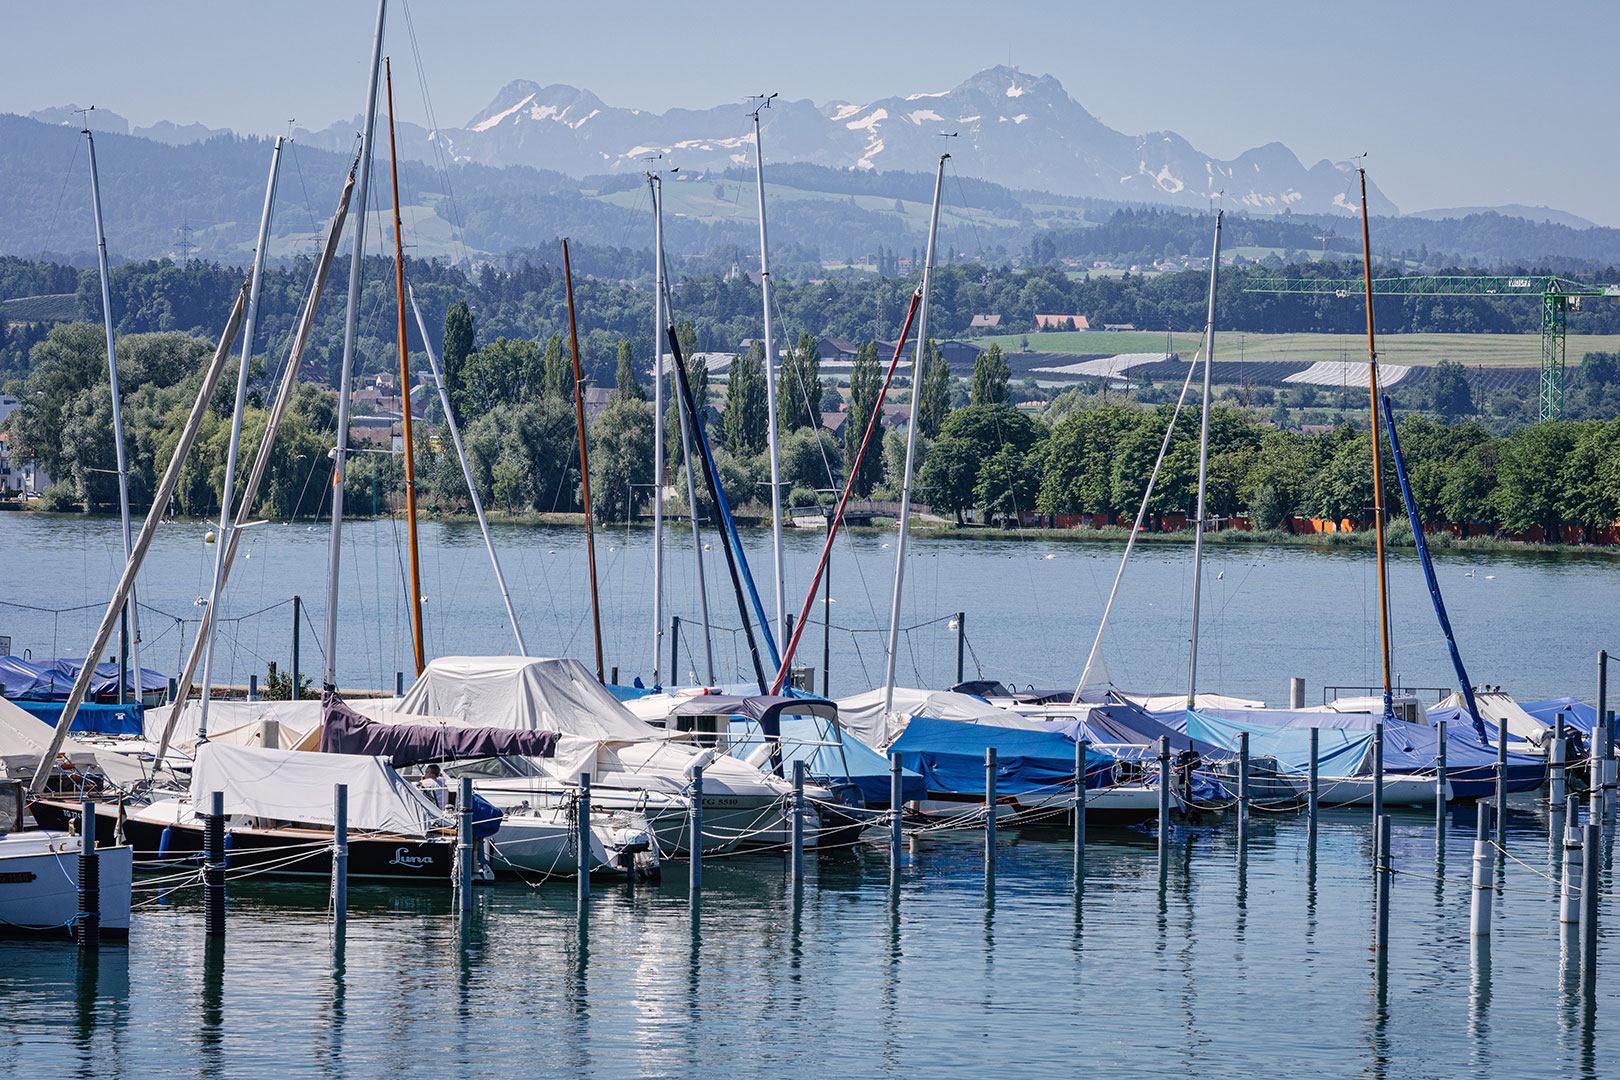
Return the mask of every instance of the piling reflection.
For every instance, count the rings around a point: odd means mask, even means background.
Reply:
[[[211,1077],[225,1075],[223,1056],[223,979],[225,963],[225,943],[223,937],[209,936],[205,940],[202,958],[202,971],[200,1005],[201,1015],[198,1028],[200,1049],[199,1058],[201,1075]]]
[[[346,930],[344,924],[336,924],[333,929],[331,962],[328,977],[328,996],[323,1004],[324,1022],[321,1026],[324,1037],[316,1052],[326,1075],[339,1077],[344,1071],[342,1066],[346,1023],[347,961]]]
[[[805,886],[802,880],[790,881],[789,890],[789,966],[790,978],[794,983],[799,982],[802,976],[803,952],[802,938],[803,914],[805,899]]]
[[[1471,938],[1469,1016],[1470,1054],[1476,1073],[1482,1075],[1489,1062],[1489,1011],[1492,993],[1491,944],[1489,936],[1479,935]]]
[[[1372,1025],[1371,1054],[1372,1075],[1379,1078],[1387,1076],[1392,1055],[1388,1031],[1390,1015],[1389,1004],[1389,976],[1387,951],[1380,950],[1374,958],[1374,993]]]
[[[1599,1072],[1596,1066],[1595,1037],[1597,1014],[1596,994],[1583,991],[1579,996],[1577,1035],[1577,1076],[1584,1080],[1597,1080]]]

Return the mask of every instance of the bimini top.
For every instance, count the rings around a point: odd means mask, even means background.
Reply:
[[[704,694],[686,698],[669,711],[669,716],[728,716],[741,717],[758,724],[767,735],[779,732],[781,718],[784,714],[813,716],[830,721],[837,721],[839,708],[833,702],[823,699],[764,695],[742,696]]]
[[[266,749],[210,743],[200,745],[192,769],[190,792],[194,809],[205,807],[212,792],[224,792],[224,812],[306,824],[334,825],[334,784],[348,784],[348,821],[350,828],[420,836],[450,824],[452,820],[419,790],[401,777],[380,757]]]
[[[668,738],[670,734],[637,718],[576,660],[521,657],[443,657],[432,660],[398,704],[396,713],[451,717],[475,725],[519,730],[552,731],[597,743],[627,743]]]

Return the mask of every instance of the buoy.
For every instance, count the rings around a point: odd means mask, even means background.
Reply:
[[[204,543],[211,545],[216,543],[216,539],[215,532],[211,529],[205,534]]]

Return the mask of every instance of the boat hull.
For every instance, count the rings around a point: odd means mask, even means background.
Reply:
[[[55,830],[37,830],[0,836],[0,935],[72,938],[79,907],[79,864],[81,848],[78,836]],[[98,849],[99,905],[99,934],[113,939],[129,935],[133,854],[128,846],[112,846]]]

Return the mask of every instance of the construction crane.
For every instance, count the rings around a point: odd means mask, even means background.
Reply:
[[[1620,285],[1584,284],[1553,276],[1432,276],[1411,275],[1373,278],[1371,291],[1378,296],[1481,296],[1540,297],[1542,309],[1541,356],[1539,385],[1540,421],[1559,420],[1564,416],[1566,329],[1568,312],[1581,310],[1584,299],[1608,297],[1620,299]],[[1244,291],[1302,295],[1331,295],[1341,299],[1362,297],[1364,284],[1361,280],[1275,278],[1252,281]]]

